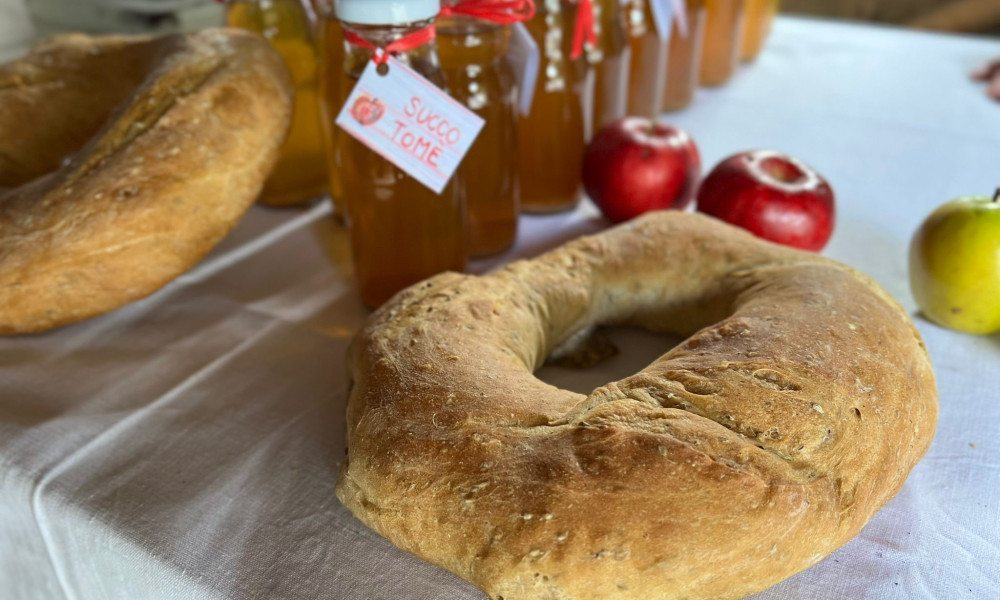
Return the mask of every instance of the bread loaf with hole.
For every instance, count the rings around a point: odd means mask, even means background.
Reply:
[[[197,263],[235,224],[258,195],[290,123],[292,94],[291,80],[281,57],[262,38],[235,30],[207,30],[193,34],[152,37],[66,35],[40,45],[22,59],[0,66],[0,335],[37,332],[102,314],[152,293]]]
[[[766,588],[818,562],[852,538],[895,495],[932,440],[938,411],[935,381],[926,349],[906,313],[870,278],[830,259],[764,242],[743,231],[701,215],[666,212],[652,214],[484,276],[442,274],[403,291],[373,314],[352,345],[348,362],[353,381],[348,404],[348,458],[340,473],[337,496],[359,519],[403,549],[455,573],[499,600],[680,600],[740,598]],[[639,372],[584,395],[552,387],[533,376],[549,352],[576,333],[596,325],[633,325],[688,338]]]

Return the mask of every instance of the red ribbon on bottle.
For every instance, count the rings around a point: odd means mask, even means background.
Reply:
[[[441,17],[449,17],[455,15],[471,17],[499,24],[513,24],[531,19],[535,14],[535,5],[533,0],[462,0],[452,5],[446,4],[442,6],[439,15]]]
[[[455,4],[443,6],[438,16],[445,17],[456,15],[466,16],[501,24],[511,24],[531,19],[535,13],[535,5],[533,0],[461,0]],[[414,49],[436,39],[436,30],[433,24],[406,35],[384,47],[378,47],[352,31],[345,29],[343,33],[344,39],[350,43],[373,51],[373,59],[376,64],[383,64],[387,62],[390,54]]]
[[[597,46],[597,37],[595,29],[595,21],[592,0],[577,0],[578,7],[575,21],[573,43],[570,58],[576,60],[582,55],[584,47],[584,41],[589,42],[591,46]]]
[[[433,41],[436,37],[436,30],[433,24],[405,35],[383,47],[376,46],[361,36],[345,28],[343,32],[344,39],[350,43],[373,51],[373,61],[377,64],[385,64],[388,60],[391,53],[411,50]]]

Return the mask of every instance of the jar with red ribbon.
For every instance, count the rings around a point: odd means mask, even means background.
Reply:
[[[458,189],[466,204],[470,257],[483,257],[501,252],[512,245],[516,237],[519,208],[518,161],[518,90],[514,72],[505,59],[511,37],[510,24],[532,18],[535,10],[533,0],[444,0],[437,25],[439,52],[451,95],[483,119],[485,124],[459,167],[462,185]]]
[[[593,29],[593,41],[585,44],[587,62],[595,72],[592,133],[596,133],[601,127],[626,116],[630,68],[631,48],[628,41],[623,12],[620,0],[579,0],[577,11],[579,27]]]
[[[344,197],[343,212],[351,243],[355,278],[363,301],[372,308],[380,305],[401,289],[428,277],[447,270],[462,271],[466,264],[467,244],[464,206],[457,191],[462,187],[460,171],[454,175],[440,193],[436,193],[384,156],[345,132],[337,134]],[[440,9],[439,0],[336,0],[335,9],[343,28],[344,60],[339,97],[348,98],[365,69],[374,61],[379,74],[388,74],[390,54],[400,64],[422,76],[430,84],[445,90],[446,80],[440,65],[434,23]],[[351,108],[352,114],[368,117],[381,116],[382,109],[377,98],[362,98]]]
[[[586,120],[584,108],[593,102],[592,72],[583,61],[584,37],[593,36],[592,28],[579,26],[577,4],[563,0],[540,0],[536,5],[536,16],[524,24],[540,50],[540,68],[529,113],[520,116],[518,154],[520,195],[522,211],[534,213],[550,213],[569,210],[576,206],[582,194],[581,182],[582,160],[590,125]]]
[[[292,124],[279,154],[279,159],[266,182],[260,198],[260,202],[271,205],[287,205],[300,203],[321,195],[327,186],[326,169],[317,95],[317,52],[313,42],[312,7],[297,0],[226,0],[228,26],[255,32],[265,38],[282,56],[291,73],[295,91],[295,100]]]

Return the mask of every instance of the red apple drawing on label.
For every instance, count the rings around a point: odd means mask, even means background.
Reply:
[[[350,113],[354,119],[364,126],[372,125],[378,121],[383,115],[385,111],[385,107],[383,103],[377,99],[366,95],[362,95],[357,98],[351,108]]]

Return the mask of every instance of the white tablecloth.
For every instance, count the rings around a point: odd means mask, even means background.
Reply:
[[[0,340],[0,599],[197,599],[482,600],[483,594],[450,574],[406,554],[362,526],[334,499],[333,488],[344,447],[343,351],[365,314],[353,290],[344,234],[319,206],[308,210],[276,211],[255,208],[208,260],[155,296],[104,317],[40,336]],[[700,92],[694,107],[669,118],[695,135],[707,166],[743,148],[773,147],[801,157],[830,178],[839,199],[838,227],[826,254],[870,273],[909,309],[915,309],[906,281],[906,249],[910,235],[933,206],[962,193],[990,193],[1000,182],[1000,108],[965,76],[975,65],[1000,55],[1000,42],[781,18],[762,57],[724,89]],[[821,564],[757,596],[758,600],[1000,598],[1000,337],[973,337],[950,332],[918,319],[939,377],[941,413],[936,442],[899,494],[858,537]],[[517,249],[491,264],[538,252],[567,238],[605,225],[586,204],[570,215],[524,219]],[[628,343],[622,356],[585,375],[547,372],[550,382],[570,382],[580,390],[635,370],[666,348],[657,336],[618,332]]]

